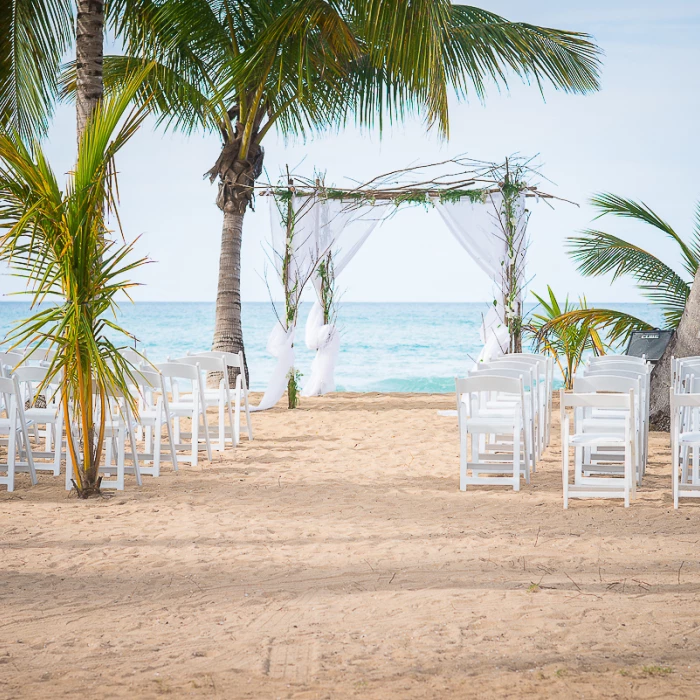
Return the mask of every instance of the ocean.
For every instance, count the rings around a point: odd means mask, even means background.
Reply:
[[[359,392],[451,392],[454,388],[454,376],[465,375],[480,351],[479,331],[482,315],[488,311],[488,303],[344,303],[339,304],[337,325],[341,333],[342,342],[336,374],[337,390]],[[210,348],[214,325],[214,303],[142,302],[122,305],[120,323],[139,339],[149,358],[155,362]],[[244,336],[252,390],[264,390],[275,360],[266,353],[266,342],[276,317],[270,302],[243,303]],[[311,303],[302,304],[296,344],[297,368],[304,374],[309,374],[313,353],[305,347],[303,329]],[[21,302],[1,302],[0,307],[0,337],[4,337],[15,321],[29,315],[29,304]],[[662,321],[658,308],[648,304],[612,304],[608,307],[623,310],[657,325]]]

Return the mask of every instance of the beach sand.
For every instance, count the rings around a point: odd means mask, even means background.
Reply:
[[[457,420],[438,416],[436,410],[454,407],[453,396],[341,394],[303,401],[300,411],[278,409],[254,416],[255,440],[195,469],[184,465],[176,476],[167,464],[160,480],[145,476],[142,489],[130,477],[126,492],[82,503],[62,491],[62,479],[43,474],[34,489],[23,474],[13,495],[0,489],[0,698],[402,698],[574,697],[637,698],[700,697],[700,502],[685,500],[677,513],[672,509],[668,435],[651,434],[651,465],[637,499],[627,511],[620,501],[574,501],[567,512],[562,507],[558,422],[553,428],[553,442],[530,485],[516,493],[505,487],[481,487],[459,492]]]

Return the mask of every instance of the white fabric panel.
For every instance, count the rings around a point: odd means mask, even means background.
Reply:
[[[486,361],[505,354],[509,345],[509,339],[504,302],[506,291],[505,273],[509,255],[503,224],[503,195],[499,192],[487,195],[484,202],[471,202],[467,197],[455,202],[436,203],[437,210],[456,239],[494,283],[495,305],[489,309],[483,320],[481,332],[481,338],[484,345],[477,361]],[[526,246],[525,234],[527,222],[525,211],[525,196],[521,194],[516,203],[515,219],[518,223],[514,248],[518,253],[516,265],[519,275],[519,289],[524,285],[524,269]]]
[[[319,210],[318,249],[328,250],[329,245],[333,261],[333,274],[336,279],[359,251],[364,243],[389,210],[387,203],[371,204],[360,204],[339,200],[327,200],[316,204]],[[323,311],[320,301],[321,291],[321,280],[317,275],[313,275],[313,284],[317,294],[317,299],[307,319],[305,336],[307,347],[312,350],[316,350],[316,356],[312,364],[311,373],[302,390],[302,396],[318,396],[335,390],[334,372],[340,349],[340,334],[334,323],[324,324]]]
[[[263,397],[259,405],[250,407],[250,411],[257,411],[266,410],[275,406],[285,393],[287,387],[289,371],[294,367],[294,344],[295,326],[288,330],[283,327],[282,323],[278,322],[274,327],[268,339],[267,348],[268,353],[277,359],[276,364]]]
[[[293,244],[289,270],[289,286],[293,291],[293,301],[298,304],[306,284],[310,279],[319,295],[321,284],[315,272],[319,262],[329,251],[333,251],[334,271],[336,276],[350,261],[382,218],[388,206],[384,203],[377,205],[322,199],[315,196],[303,197],[293,196],[291,202],[294,215]],[[316,302],[306,326],[306,340],[309,347],[318,351],[302,395],[319,395],[335,389],[334,372],[340,345],[339,333],[333,324],[324,325],[321,307]],[[265,410],[275,405],[286,392],[288,372],[294,367],[294,327],[287,329],[278,320],[271,333],[267,348],[269,353],[278,359],[261,404],[253,410]],[[270,217],[272,233],[273,261],[278,278],[282,281],[287,232],[284,220],[287,214],[287,202],[278,202],[270,195]],[[342,246],[337,242],[342,233]]]
[[[289,272],[289,285],[293,292],[293,301],[298,302],[306,283],[313,273],[320,257],[316,248],[317,242],[316,231],[318,227],[317,217],[318,213],[313,197],[295,197],[291,201],[294,215],[293,244]],[[275,323],[268,340],[267,347],[268,353],[278,359],[261,402],[257,407],[250,407],[253,411],[266,410],[277,404],[287,389],[289,371],[294,367],[294,346],[295,326],[286,329],[284,321],[280,319]],[[287,230],[283,219],[286,215],[287,202],[278,202],[271,195],[269,199],[273,263],[281,283],[283,278],[283,267],[286,244]]]

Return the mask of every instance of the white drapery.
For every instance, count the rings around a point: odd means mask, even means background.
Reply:
[[[323,310],[318,300],[321,292],[321,281],[316,272],[320,261],[330,252],[333,260],[333,275],[338,276],[356,254],[383,217],[388,205],[330,199],[314,196],[293,196],[289,205],[270,196],[270,218],[272,233],[272,253],[275,270],[282,284],[288,231],[287,222],[290,204],[294,224],[288,264],[288,287],[297,306],[306,283],[312,282],[318,297],[307,320],[305,339],[308,347],[317,351],[312,367],[311,375],[302,392],[304,396],[319,395],[335,390],[334,371],[340,346],[339,333],[333,322],[324,323]],[[286,391],[289,373],[294,367],[295,357],[294,350],[295,320],[288,325],[286,319],[279,318],[269,337],[267,350],[277,361],[261,403],[251,410],[265,410],[277,404]]]
[[[320,299],[322,282],[316,273],[319,262],[330,252],[333,260],[332,274],[337,277],[354,257],[372,232],[394,207],[392,202],[367,202],[327,199],[314,195],[302,197],[293,196],[291,202],[294,218],[294,234],[289,268],[290,286],[297,304],[306,282],[311,281],[317,293],[317,298],[307,320],[304,338],[308,348],[316,351],[310,375],[302,391],[303,396],[321,395],[335,390],[334,373],[340,347],[340,334],[332,319],[326,324]],[[505,223],[504,198],[501,192],[494,192],[475,202],[466,197],[453,202],[435,202],[437,210],[458,242],[494,283],[494,302],[483,319],[481,338],[484,345],[477,361],[486,361],[505,354],[509,346],[508,315],[513,313],[513,308],[505,308],[508,291],[507,268],[510,264],[518,273],[517,289],[521,291],[525,283],[526,231],[527,225],[526,198],[522,193],[515,199],[512,219],[516,225],[514,239],[509,247]],[[265,410],[275,405],[286,391],[289,371],[294,368],[294,325],[288,328],[283,318],[275,324],[266,349],[278,360],[261,403],[252,410]],[[269,196],[273,251],[276,272],[282,282],[287,229],[284,219],[286,203]],[[512,301],[519,305],[523,301],[519,297]]]
[[[512,265],[518,277],[517,288],[521,293],[525,283],[525,258],[527,246],[526,234],[527,220],[524,194],[520,194],[514,202],[512,217],[515,227],[512,245],[508,245],[503,193],[498,192],[487,195],[483,201],[472,202],[466,196],[455,202],[436,203],[436,207],[447,226],[460,244],[494,283],[494,303],[484,317],[481,332],[481,339],[484,344],[477,362],[488,361],[506,353],[510,342],[507,320],[509,314],[513,313],[513,308],[506,308],[505,301],[508,296],[507,267]],[[521,306],[520,295],[514,302]]]
[[[272,195],[268,198],[270,214],[272,249],[272,261],[280,283],[284,284],[284,269],[286,264],[288,277],[287,284],[292,303],[297,306],[305,285],[312,276],[324,251],[318,251],[317,246],[318,240],[317,235],[319,212],[315,196],[293,196],[289,202],[278,201]],[[259,405],[250,409],[256,411],[264,410],[274,407],[282,397],[287,388],[289,372],[294,368],[295,357],[294,353],[295,319],[288,322],[286,318],[280,316],[272,330],[267,343],[267,352],[276,358],[276,364],[263,397]],[[287,250],[287,238],[291,231],[289,259],[285,261]],[[293,225],[288,227],[287,220],[291,215]]]
[[[317,249],[330,251],[333,266],[326,272],[335,279],[355,256],[374,229],[384,218],[388,206],[386,202],[371,204],[334,199],[318,201],[316,207],[319,212],[317,233],[318,241]],[[334,372],[340,348],[340,335],[333,318],[325,320],[322,304],[322,279],[317,273],[312,279],[317,297],[307,319],[305,337],[307,348],[316,351],[309,379],[305,382],[302,392],[302,396],[318,396],[335,390]]]

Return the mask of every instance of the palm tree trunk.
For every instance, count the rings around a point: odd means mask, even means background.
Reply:
[[[685,357],[693,355],[700,355],[700,268],[698,268],[691,289],[681,320],[677,329],[666,349],[653,371],[651,379],[651,391],[650,422],[653,429],[658,430],[669,431],[670,425],[671,357]]]
[[[246,383],[250,387],[249,374],[244,348],[241,314],[241,258],[242,228],[245,212],[253,200],[253,188],[255,181],[261,174],[264,155],[263,149],[254,137],[246,160],[241,160],[239,156],[242,127],[238,123],[236,137],[230,142],[225,141],[220,155],[215,165],[208,173],[212,181],[218,177],[219,185],[217,204],[224,214],[219,271],[213,351],[235,352],[244,351]],[[237,371],[231,370],[230,381],[234,381]]]
[[[229,205],[224,208],[219,270],[214,338],[212,347],[214,351],[237,352],[244,349],[241,314],[241,259],[242,229],[245,210]],[[247,381],[249,375],[246,361],[245,373]]]
[[[103,95],[103,54],[104,32],[104,4],[102,0],[77,0],[76,55],[77,88],[76,94],[77,130],[78,142],[81,137],[89,117]]]

